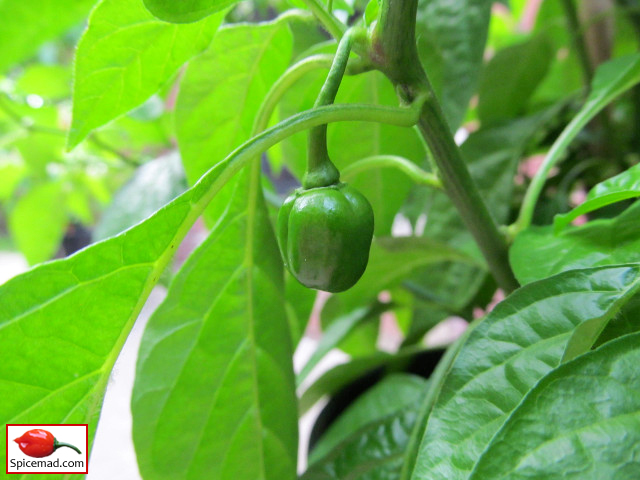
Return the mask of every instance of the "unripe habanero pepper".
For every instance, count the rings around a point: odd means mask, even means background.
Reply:
[[[298,281],[307,287],[332,292],[341,292],[353,286],[363,274],[367,265],[374,227],[374,220],[372,207],[366,198],[354,188],[342,183],[332,185],[306,189],[299,189],[286,199],[278,214],[278,241],[285,265]]]

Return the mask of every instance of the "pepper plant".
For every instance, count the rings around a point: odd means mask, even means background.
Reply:
[[[300,0],[242,3],[231,0],[4,0],[0,2],[0,180],[0,195],[12,239],[35,267],[0,286],[0,415],[4,423],[88,423],[92,444],[111,370],[149,294],[159,283],[166,286],[166,298],[149,319],[139,351],[132,399],[133,437],[140,474],[145,479],[414,479],[574,478],[599,480],[637,478],[640,470],[640,294],[640,169],[638,165],[640,140],[640,2],[620,0],[594,15],[591,1],[455,0]],[[309,320],[317,292],[299,284],[334,292],[320,308],[323,335],[310,359],[295,373],[291,359]],[[70,220],[92,227],[95,242],[71,256],[49,262]],[[460,338],[440,350],[422,340],[435,325],[454,315],[470,323]],[[314,424],[306,463],[298,464],[298,418],[324,397],[331,399]],[[172,266],[177,249],[201,217],[208,235],[176,271]],[[381,315],[391,314],[403,338],[392,353],[376,347]],[[350,360],[309,380],[314,367],[335,347],[349,354]],[[65,92],[65,65],[73,68],[73,93]],[[33,82],[35,67],[46,70],[45,81]],[[487,307],[498,291],[505,298],[493,308]],[[85,30],[70,28],[88,16]]]

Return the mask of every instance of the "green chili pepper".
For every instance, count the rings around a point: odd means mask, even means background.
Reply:
[[[286,199],[279,213],[278,222],[278,240],[285,265],[296,278],[305,286],[331,292],[340,292],[352,287],[364,273],[367,265],[374,227],[373,209],[367,199],[355,189],[339,181],[339,172],[329,158],[326,142],[327,125],[322,125],[312,129],[309,134],[307,171],[303,179],[303,186]],[[333,103],[347,64],[352,43],[366,34],[362,29],[349,29],[341,39],[328,76],[315,103],[316,107]]]
[[[278,239],[285,265],[302,284],[308,287],[331,292],[340,292],[352,287],[363,274],[367,265],[374,226],[373,210],[367,199],[355,189],[343,183],[339,183],[331,186],[298,190],[285,200],[278,217]]]

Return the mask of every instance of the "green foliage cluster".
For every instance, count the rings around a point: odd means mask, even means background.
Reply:
[[[243,480],[267,479],[458,480],[544,478],[633,479],[640,469],[640,226],[640,1],[619,0],[609,9],[585,20],[587,1],[544,1],[536,13],[528,0],[335,0],[258,0],[238,3],[233,0],[0,0],[0,231],[3,247],[19,250],[33,268],[0,286],[0,418],[3,423],[88,423],[92,443],[111,370],[150,292],[163,282],[167,296],[148,321],[139,351],[132,400],[133,436],[140,473],[145,480],[200,478]],[[369,199],[375,216],[374,237],[366,272],[354,287],[330,296],[320,312],[323,335],[315,352],[296,375],[291,360],[310,318],[316,293],[299,285],[284,268],[273,228],[283,200],[303,178],[307,164],[307,130],[327,124],[327,150],[345,180]],[[370,44],[355,44],[334,105],[314,106],[336,51],[337,42],[352,25],[366,30]],[[298,465],[298,418],[325,396],[332,398],[315,424],[307,467]],[[470,323],[464,334],[443,352],[424,343],[425,333],[452,315]],[[392,64],[387,40],[402,42],[415,23],[416,65]],[[173,260],[179,246],[201,217],[208,235],[180,266]],[[377,348],[382,320],[392,315],[403,337],[394,353]],[[350,360],[309,381],[313,370],[334,347],[350,354]],[[79,230],[91,231],[91,244],[70,256],[69,239]],[[414,95],[410,74],[426,70],[426,95]],[[491,257],[491,238],[499,238],[509,255]],[[500,286],[507,297],[492,310],[487,308]],[[473,207],[492,221],[479,226]],[[462,197],[478,199],[477,206],[466,207]],[[504,286],[505,271],[519,288]]]

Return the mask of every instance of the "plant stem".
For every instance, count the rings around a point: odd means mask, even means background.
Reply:
[[[418,125],[428,144],[438,168],[438,172],[445,190],[456,207],[467,227],[475,239],[483,254],[498,284],[508,293],[520,287],[509,265],[507,243],[497,226],[477,188],[462,157],[461,153],[454,141],[435,96],[431,95],[423,107]]]
[[[573,0],[562,0],[562,4],[569,29],[582,69],[582,71],[586,85],[590,87],[594,73],[594,68],[591,62],[586,45],[584,41],[584,36],[580,24],[576,9]]]
[[[338,183],[341,174],[329,158],[327,146],[327,124],[310,129],[308,137],[308,147],[307,168],[302,183],[305,189],[329,186]],[[328,105],[333,103],[345,72],[354,36],[354,30],[349,30],[340,41],[329,72],[313,107]]]
[[[332,64],[334,56],[330,54],[319,54],[307,57],[288,68],[276,82],[272,86],[265,97],[256,116],[253,129],[253,135],[254,135],[266,129],[269,121],[277,105],[284,95],[298,80],[311,71],[324,68],[329,69]],[[372,69],[372,65],[368,64],[360,59],[353,59],[348,63],[346,73],[351,75],[365,72]]]
[[[415,39],[415,26],[417,6],[417,0],[384,0],[380,20],[373,36],[370,57],[395,85],[400,100],[405,103],[410,103],[420,95],[427,95],[421,111],[418,127],[432,154],[444,189],[457,209],[463,221],[475,239],[486,260],[491,271],[497,282],[508,294],[519,286],[509,264],[507,240],[500,232],[477,188],[462,157],[461,153],[454,141],[440,106],[419,60]]]
[[[305,4],[318,19],[327,31],[336,39],[340,40],[346,31],[347,27],[342,23],[330,12],[324,6],[319,0],[302,0]]]
[[[362,121],[409,127],[415,125],[420,115],[421,100],[417,100],[415,104],[405,107],[393,107],[361,104],[335,105],[328,105],[301,112],[256,135],[229,154],[226,158],[214,166],[206,173],[200,179],[194,186],[195,192],[191,202],[201,206],[197,207],[199,216],[222,186],[250,161],[263,153],[276,144],[294,134],[319,125],[335,122],[350,121]],[[219,169],[223,170],[222,174],[217,175]]]
[[[391,155],[377,155],[364,158],[351,164],[342,170],[342,177],[347,179],[363,171],[380,168],[394,168],[404,173],[413,181],[418,184],[431,186],[438,189],[442,189],[442,183],[436,175],[430,172],[425,171],[412,162],[403,157]]]

